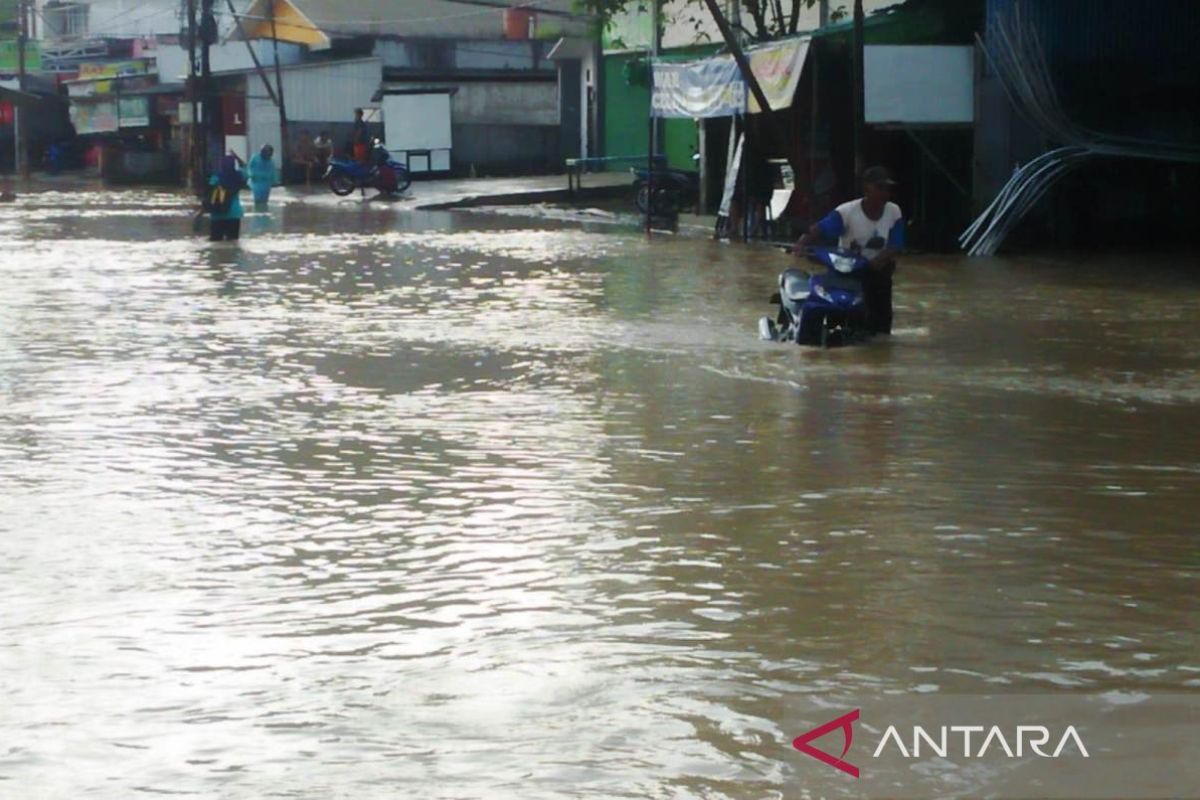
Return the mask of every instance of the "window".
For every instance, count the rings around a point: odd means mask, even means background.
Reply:
[[[85,36],[88,32],[88,4],[79,2],[48,2],[44,9],[44,18],[46,32],[50,38],[71,38]]]

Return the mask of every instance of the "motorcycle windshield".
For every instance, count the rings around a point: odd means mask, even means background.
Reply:
[[[868,267],[868,261],[860,255],[852,252],[829,249],[817,248],[810,252],[809,259],[826,267],[835,273],[846,274],[852,274]]]

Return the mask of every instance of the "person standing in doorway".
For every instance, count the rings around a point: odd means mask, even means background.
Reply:
[[[304,170],[306,188],[310,186],[313,172],[316,167],[315,141],[308,130],[302,130],[293,147],[293,161],[296,165]]]
[[[359,108],[355,110],[355,117],[351,139],[354,159],[361,163],[367,163],[370,142],[363,109]]]
[[[328,164],[334,153],[334,143],[329,131],[321,131],[313,141],[313,145],[316,167],[318,177],[323,177]]]
[[[252,157],[248,165],[249,181],[253,196],[256,210],[265,210],[268,203],[271,190],[278,179],[278,171],[273,160],[274,147],[268,144],[263,146],[257,155]]]

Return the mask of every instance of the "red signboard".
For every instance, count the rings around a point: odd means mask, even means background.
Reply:
[[[246,119],[246,105],[244,95],[221,95],[222,127],[224,135],[232,135],[241,136],[247,134]]]
[[[5,102],[0,102],[0,125],[12,125],[14,121],[13,107],[11,103]]]

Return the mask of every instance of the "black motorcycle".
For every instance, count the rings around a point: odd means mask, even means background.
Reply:
[[[653,211],[658,214],[674,214],[687,207],[693,206],[698,202],[699,188],[699,177],[697,173],[682,170],[666,168],[654,168],[652,182],[650,171],[645,168],[635,168],[636,205],[639,211],[645,214],[650,206],[651,182],[654,194]]]

